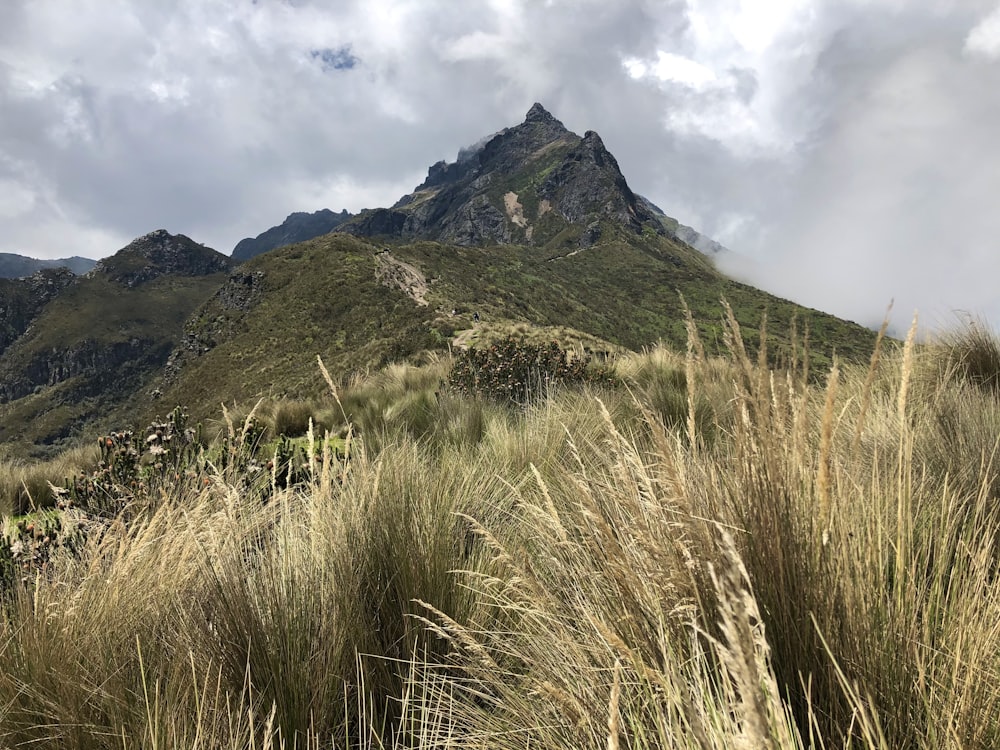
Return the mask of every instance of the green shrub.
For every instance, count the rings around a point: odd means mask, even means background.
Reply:
[[[151,422],[141,439],[128,429],[98,437],[100,456],[96,468],[89,472],[82,472],[67,482],[68,499],[73,503],[92,511],[114,515],[137,498],[149,496],[151,488],[166,486],[177,488],[174,483],[195,478],[196,461],[204,447],[200,427],[189,427],[187,413],[178,406],[164,420]]]
[[[590,355],[572,357],[555,342],[536,344],[514,337],[506,337],[483,349],[471,348],[461,353],[456,359],[449,377],[450,387],[468,395],[523,405],[547,395],[550,388],[556,385],[575,385],[610,382],[609,370],[591,365]]]

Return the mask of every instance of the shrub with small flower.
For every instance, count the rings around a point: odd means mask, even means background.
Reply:
[[[61,498],[60,511],[46,510],[18,517],[7,517],[0,532],[0,592],[17,582],[28,583],[38,574],[45,572],[53,558],[62,552],[74,554],[83,543],[86,537],[88,522],[84,513],[70,509],[70,503]]]
[[[466,395],[488,398],[499,402],[523,405],[547,395],[554,385],[608,384],[613,381],[609,369],[592,364],[590,356],[571,356],[554,341],[540,344],[532,343],[511,336],[498,341],[483,349],[471,348],[461,353],[454,362],[449,379],[449,386]]]
[[[70,479],[65,487],[66,493],[60,496],[60,503],[69,502],[92,511],[114,514],[141,495],[147,495],[153,486],[175,486],[183,479],[196,479],[198,460],[204,446],[200,427],[189,427],[187,413],[178,406],[163,420],[154,422],[146,429],[144,438],[140,439],[130,430],[118,431],[99,437],[100,458],[95,468]]]

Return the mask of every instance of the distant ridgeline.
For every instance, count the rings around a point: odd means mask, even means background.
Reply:
[[[133,424],[184,404],[195,419],[219,417],[220,403],[251,402],[261,393],[309,398],[324,391],[315,356],[320,355],[335,376],[374,368],[430,350],[466,345],[485,325],[497,330],[542,327],[574,332],[576,339],[635,349],[661,341],[682,347],[687,337],[680,293],[691,308],[707,347],[721,347],[721,298],[728,299],[749,343],[755,340],[766,310],[772,349],[780,355],[795,317],[800,332],[808,327],[814,362],[822,368],[834,350],[843,357],[868,358],[875,335],[865,328],[778,298],[724,276],[711,260],[722,249],[633,192],[597,133],[574,134],[537,103],[519,125],[504,129],[461,151],[457,161],[432,165],[423,183],[392,206],[359,212],[293,213],[280,225],[239,243],[231,258],[164,229],[142,236],[82,276],[49,270],[26,279],[0,281],[0,441],[18,441],[43,447],[98,430]]]
[[[77,275],[86,273],[95,266],[96,262],[92,259],[76,256],[58,259],[38,259],[11,253],[0,253],[0,278],[14,279],[26,277],[45,269],[65,268]]]
[[[243,239],[236,245],[232,253],[232,259],[241,262],[260,254],[274,249],[314,238],[332,231],[353,216],[344,210],[336,214],[326,208],[312,213],[296,212],[289,215],[282,224],[272,227],[254,238]]]

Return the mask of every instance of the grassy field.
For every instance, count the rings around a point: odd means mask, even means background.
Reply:
[[[696,335],[685,353],[659,348],[614,359],[620,385],[554,391],[527,408],[458,396],[443,386],[452,362],[443,356],[421,367],[394,365],[368,378],[333,383],[311,401],[277,399],[222,416],[176,466],[155,451],[139,459],[138,485],[108,483],[100,504],[60,499],[61,509],[32,512],[18,487],[5,487],[0,620],[0,746],[54,748],[988,748],[1000,745],[1000,609],[996,448],[1000,427],[1000,341],[976,326],[929,344],[880,342],[869,366],[835,365],[823,379],[795,364],[771,371],[765,349],[750,359],[733,319],[719,333],[730,354],[706,357]],[[94,455],[80,453],[57,465],[20,466],[24,488],[93,469]],[[294,482],[282,476],[280,456],[298,455]]]

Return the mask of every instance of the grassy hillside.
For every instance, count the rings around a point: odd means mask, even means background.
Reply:
[[[420,368],[396,366],[333,396],[314,393],[317,408],[337,404],[367,420],[359,438],[328,445],[297,437],[309,469],[290,485],[270,472],[241,424],[170,472],[146,464],[140,485],[110,481],[95,513],[86,495],[64,510],[4,519],[0,620],[0,744],[46,748],[194,747],[201,748],[695,748],[990,748],[1000,744],[1000,592],[995,585],[1000,519],[994,500],[1000,477],[990,461],[1000,427],[1000,341],[976,330],[942,343],[885,350],[870,368],[845,363],[820,384],[794,372],[769,372],[736,349],[722,358],[689,357],[664,349],[618,357],[614,369],[629,387],[558,391],[527,409],[437,391],[448,360]]]
[[[160,276],[134,289],[118,283],[102,274],[79,279],[46,305],[29,330],[4,352],[0,365],[0,376],[9,399],[0,405],[0,441],[22,441],[26,443],[50,443],[69,436],[80,425],[106,425],[111,412],[125,399],[132,398],[151,372],[162,365],[178,342],[184,321],[218,286],[225,277],[224,273],[207,276]],[[149,398],[142,392],[137,398]]]
[[[403,292],[380,285],[375,278],[377,246],[345,236],[331,235],[257,256],[239,267],[237,274],[201,308],[185,325],[186,342],[173,367],[160,384],[163,404],[186,404],[199,416],[217,415],[219,404],[250,400],[265,394],[303,396],[316,392],[322,381],[315,361],[320,354],[333,372],[344,373],[376,368],[443,343],[432,338],[430,322],[436,313],[429,307],[419,307]]]
[[[650,229],[638,235],[609,219],[601,223],[597,244],[580,248],[580,226],[566,226],[543,245],[452,246],[427,241],[387,244],[335,233],[257,256],[225,276],[226,258],[185,238],[158,231],[136,240],[85,278],[76,279],[38,314],[30,329],[14,341],[0,356],[0,441],[50,446],[97,429],[143,423],[182,404],[197,421],[217,416],[220,403],[249,402],[260,396],[302,398],[322,386],[315,362],[320,355],[337,380],[485,339],[484,330],[562,330],[570,341],[600,352],[648,347],[660,342],[683,348],[686,332],[682,295],[691,309],[709,354],[723,349],[722,298],[729,302],[752,350],[766,314],[773,331],[788,332],[797,326],[799,347],[809,331],[813,371],[822,372],[835,352],[845,359],[865,359],[875,336],[871,331],[780,299],[725,278],[703,255]],[[793,356],[793,341],[783,333],[772,337],[772,362],[788,361]]]
[[[826,367],[834,350],[845,359],[866,359],[874,339],[873,332],[726,279],[699,253],[654,234],[629,241],[622,237],[581,251],[572,240],[566,248],[553,243],[542,249],[507,244],[473,248],[426,242],[387,245],[336,233],[268,253],[246,262],[187,324],[185,343],[157,387],[164,392],[159,404],[184,404],[200,419],[217,414],[219,403],[245,402],[259,395],[302,397],[322,386],[315,362],[318,354],[336,378],[372,370],[423,352],[476,341],[478,327],[570,329],[572,338],[593,337],[592,347],[639,349],[661,342],[683,348],[686,335],[681,293],[699,322],[709,352],[722,348],[722,298],[729,300],[751,346],[755,342],[765,311],[774,331],[789,331],[795,316],[801,334],[808,328],[813,343],[813,366]],[[791,356],[787,337],[775,335],[772,350]]]

